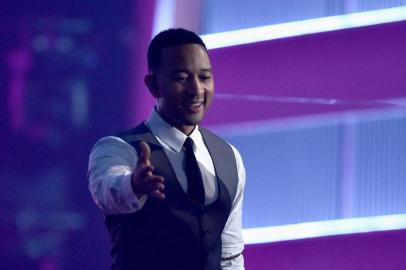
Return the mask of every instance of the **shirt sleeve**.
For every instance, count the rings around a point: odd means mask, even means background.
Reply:
[[[107,215],[112,214],[132,213],[142,208],[148,196],[145,195],[139,198],[134,193],[131,186],[131,175],[138,159],[138,155],[133,147],[120,138],[112,136],[108,136],[97,141],[90,152],[88,168],[88,186],[94,201],[99,208]]]
[[[231,146],[233,150],[236,159],[238,174],[238,182],[236,196],[233,203],[230,215],[226,223],[224,230],[222,234],[222,257],[221,266],[222,270],[244,270],[244,259],[242,253],[244,248],[244,244],[242,234],[242,217],[243,195],[245,185],[246,177],[246,173],[241,156],[238,151],[234,146]],[[234,257],[239,254],[241,255]]]

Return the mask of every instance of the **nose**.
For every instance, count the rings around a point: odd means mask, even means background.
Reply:
[[[204,92],[202,83],[199,79],[198,77],[194,77],[190,80],[189,89],[189,93],[196,95],[198,95]]]

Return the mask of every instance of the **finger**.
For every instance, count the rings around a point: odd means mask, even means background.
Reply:
[[[160,176],[153,175],[146,178],[146,181],[145,186],[148,194],[154,190],[157,190],[162,191],[165,189],[164,180],[164,178]]]
[[[153,190],[157,190],[161,192],[163,192],[165,188],[164,184],[160,183],[155,183],[153,186]]]
[[[155,183],[159,183],[164,184],[164,178],[162,176],[154,175],[151,175],[147,176],[147,177],[145,181],[149,183],[149,185],[152,185],[150,186],[157,184]]]
[[[150,159],[151,151],[149,146],[146,142],[142,141],[140,143],[139,141],[138,148],[139,160],[144,163],[147,164],[152,164],[150,163]]]
[[[138,174],[143,177],[150,176],[152,176],[152,173],[154,169],[155,168],[151,165],[143,164],[145,165],[141,165],[138,169]]]
[[[149,185],[149,186],[146,191],[147,195],[149,193],[151,193],[155,191],[160,191],[158,192],[164,193],[165,186],[163,184],[159,183],[157,183],[153,184]]]
[[[162,192],[158,190],[153,190],[150,194],[150,196],[152,196],[159,199],[165,199],[165,194]]]

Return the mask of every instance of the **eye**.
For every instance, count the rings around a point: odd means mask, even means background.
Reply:
[[[200,78],[202,81],[206,81],[211,80],[212,76],[209,74],[203,74],[205,75],[201,75]]]
[[[177,74],[173,77],[174,81],[178,82],[183,83],[187,80],[188,76],[184,74]]]

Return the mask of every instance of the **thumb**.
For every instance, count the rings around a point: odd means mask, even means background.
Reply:
[[[140,141],[138,145],[138,149],[139,159],[140,161],[149,165],[150,163],[150,159],[151,151],[149,145],[144,141]]]

